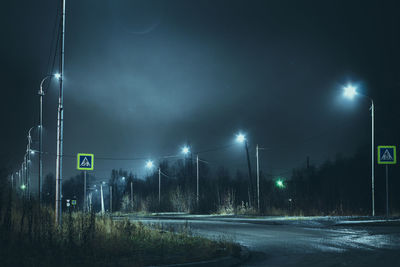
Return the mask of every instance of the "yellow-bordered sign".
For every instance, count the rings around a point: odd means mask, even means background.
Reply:
[[[395,164],[397,163],[396,152],[396,146],[378,146],[378,164]]]
[[[80,153],[78,153],[77,156],[77,169],[80,170],[93,170],[94,168],[94,154]]]

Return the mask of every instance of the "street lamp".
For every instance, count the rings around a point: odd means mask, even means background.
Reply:
[[[182,153],[185,155],[186,155],[190,152],[190,148],[188,146],[184,146],[182,149]]]
[[[158,192],[159,206],[161,202],[161,170],[159,166],[158,171],[159,180],[158,187]],[[153,161],[149,160],[148,160],[145,165],[147,169],[152,169],[154,165]]]
[[[236,141],[239,143],[245,143],[243,142],[247,141],[245,135],[241,133],[240,133],[236,135]]]
[[[349,84],[343,88],[344,91],[343,96],[349,99],[353,99],[355,95],[359,95],[363,96],[367,98],[371,101],[371,108],[370,106],[371,114],[371,179],[372,209],[372,216],[375,216],[375,211],[374,190],[374,102],[372,98],[366,95],[358,93],[357,91],[357,87],[350,84]]]
[[[236,136],[236,140],[237,142],[242,144],[243,142],[245,145],[245,147],[247,159],[249,176],[250,188],[250,195],[251,193],[250,201],[253,202],[254,202],[254,196],[251,170],[251,166],[249,156],[248,147],[248,143],[246,137],[243,133],[238,133]],[[249,204],[252,205],[252,203]]]
[[[348,85],[343,88],[344,92],[343,93],[344,97],[351,99],[353,99],[356,94],[357,96],[357,88],[354,86],[350,84]]]
[[[38,92],[39,98],[39,105],[40,103],[39,110],[39,164],[38,173],[39,171],[38,178],[38,194],[39,206],[41,202],[42,183],[43,181],[42,158],[43,150],[42,146],[43,134],[43,105],[43,97],[45,93],[43,89],[43,85],[46,80],[54,76],[57,79],[61,79],[61,74],[57,73],[53,75],[48,75],[43,78],[40,84],[40,87]]]
[[[145,166],[147,167],[145,168],[151,169],[152,168],[154,164],[153,165],[153,161],[149,160],[147,161]]]
[[[37,126],[32,126],[28,131],[27,140],[28,138],[28,143],[26,153],[26,163],[27,171],[26,169],[27,179],[27,186],[28,196],[30,199],[30,193],[31,189],[30,187],[31,185],[29,168],[29,164],[31,161],[31,154],[34,154],[34,152],[35,151],[31,150],[31,145],[32,141],[31,134],[32,129],[33,129]]]

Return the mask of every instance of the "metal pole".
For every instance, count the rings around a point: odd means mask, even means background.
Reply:
[[[110,184],[110,212],[111,214],[113,209],[112,208],[112,187]]]
[[[260,199],[259,182],[259,147],[257,143],[256,148],[256,156],[257,172],[257,199],[258,211],[260,211]]]
[[[102,184],[100,185],[101,187],[101,212],[103,215],[105,211],[104,210],[104,200],[103,193]]]
[[[130,184],[131,194],[131,207],[133,210],[133,182],[132,180]]]
[[[199,157],[197,154],[196,161],[197,177],[197,187],[196,193],[197,207],[199,204]]]
[[[84,171],[84,207],[83,209],[85,213],[87,209],[86,204],[87,206],[87,178],[86,173],[88,172]]]
[[[30,167],[31,157],[31,139],[30,132],[29,130],[28,140],[28,144],[27,159],[28,157],[27,164],[27,181],[28,195],[28,199],[30,199],[31,195],[31,183],[30,170],[29,165]]]
[[[160,166],[158,170],[159,178],[159,186],[158,190],[159,188],[158,192],[159,190],[158,194],[159,204],[160,206],[161,200],[161,173]]]
[[[60,227],[62,224],[62,207],[61,203],[62,195],[62,167],[63,145],[63,99],[64,61],[65,32],[65,0],[61,0],[62,2],[62,19],[61,42],[61,50],[60,57],[61,55],[60,64],[60,82],[59,99],[58,106],[57,129],[57,146],[56,169],[56,189],[55,212],[55,221]]]
[[[245,144],[245,146],[247,158],[248,167],[249,175],[250,188],[249,193],[250,194],[249,201],[252,201],[249,203],[251,207],[252,206],[254,199],[254,191],[252,182],[251,167],[250,162],[248,148],[248,144],[246,139]]]
[[[388,190],[388,165],[386,165],[386,216],[388,219],[389,215],[389,206],[388,193],[389,195]]]
[[[372,216],[375,216],[375,209],[374,190],[374,149],[375,151],[374,146],[374,103],[372,99],[371,100],[371,124],[372,130],[371,139],[371,176],[372,182],[371,180],[372,188]]]
[[[25,190],[24,194],[26,199],[28,195],[27,193],[28,193],[27,189],[28,191],[28,184],[27,186],[28,181],[27,168],[27,158],[28,156],[26,152],[25,157],[24,171],[25,173]]]
[[[43,97],[45,94],[43,90],[43,84],[46,79],[52,76],[49,75],[42,79],[42,80],[40,84],[40,90],[38,91],[39,99],[39,150],[39,159],[38,180],[38,194],[39,206],[41,202],[42,187],[43,177],[42,163],[43,145]]]

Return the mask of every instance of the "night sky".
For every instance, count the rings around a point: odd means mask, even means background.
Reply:
[[[260,153],[261,169],[267,173],[290,176],[291,169],[304,166],[308,155],[312,164],[320,164],[339,153],[351,157],[358,149],[370,154],[371,124],[368,99],[358,96],[351,101],[342,98],[342,87],[350,82],[357,84],[360,91],[374,99],[376,106],[376,144],[400,145],[399,106],[400,92],[400,5],[398,1],[171,1],[98,0],[94,1],[67,1],[65,57],[64,126],[64,179],[76,174],[76,152],[95,153],[95,176],[108,178],[112,168],[121,168],[143,176],[145,159],[179,154],[182,145],[191,144],[193,152],[211,150],[199,156],[210,162],[211,167],[225,166],[234,174],[237,168],[246,172],[244,147],[234,143],[235,135],[240,131],[247,135],[253,168],[255,167],[255,144],[268,149]],[[57,33],[56,24],[60,1],[5,1],[1,8],[1,91],[1,164],[17,170],[25,154],[27,129],[38,124],[39,82],[49,73],[58,71],[58,53],[52,69]],[[58,86],[55,80],[45,86],[47,91],[44,100],[44,127],[45,173],[55,173],[56,129]],[[34,148],[37,148],[37,135],[34,131]]]

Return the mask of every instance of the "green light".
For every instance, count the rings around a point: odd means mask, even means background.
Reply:
[[[283,180],[279,179],[275,181],[275,183],[278,188],[285,188],[285,184],[284,184]]]
[[[27,185],[23,184],[20,186],[21,190],[25,190],[26,188],[26,186]]]

